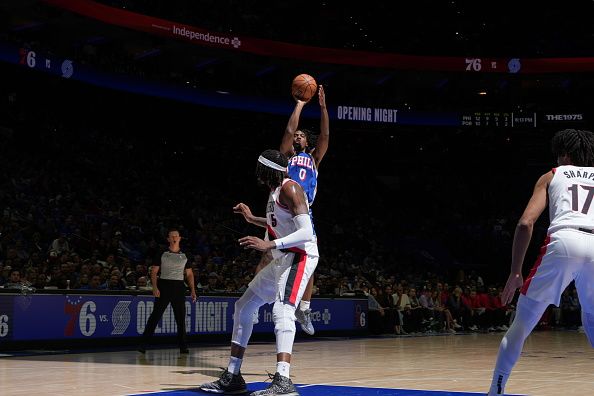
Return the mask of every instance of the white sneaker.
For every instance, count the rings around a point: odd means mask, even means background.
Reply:
[[[311,309],[303,310],[298,308],[295,312],[296,319],[300,324],[303,331],[310,335],[314,335],[315,331],[313,324],[311,320]]]
[[[254,311],[253,318],[253,324],[258,324],[259,322],[259,313],[257,310],[255,313]]]

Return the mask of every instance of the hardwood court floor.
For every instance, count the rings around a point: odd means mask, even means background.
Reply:
[[[476,392],[485,392],[490,384],[491,374],[502,333],[483,334],[390,338],[328,339],[299,342],[295,344],[291,376],[295,383]],[[212,381],[220,372],[219,367],[226,367],[228,359],[228,346],[202,346],[191,348],[190,355],[180,355],[177,349],[150,349],[144,356],[135,351],[126,351],[0,358],[0,394],[4,396],[21,395],[60,396],[81,395],[117,395],[191,388],[203,382]],[[584,334],[563,331],[535,332],[528,340],[522,355],[508,383],[507,392],[515,394],[544,395],[594,395],[594,351],[590,347]],[[267,379],[266,371],[275,372],[274,343],[266,343],[249,346],[242,369],[246,382],[260,382]]]

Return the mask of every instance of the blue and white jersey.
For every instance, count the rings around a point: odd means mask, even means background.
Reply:
[[[300,152],[289,159],[288,164],[288,177],[301,185],[307,197],[310,208],[315,198],[317,190],[317,180],[318,172],[313,157],[309,154],[304,152]]]

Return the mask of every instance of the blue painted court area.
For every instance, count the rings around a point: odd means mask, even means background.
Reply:
[[[301,396],[475,396],[480,395],[485,396],[486,393],[454,392],[446,391],[399,389],[377,388],[340,386],[318,385],[296,385]],[[213,395],[213,393],[203,392],[196,388],[191,389],[151,393],[151,395],[166,396],[194,396]],[[248,383],[248,388],[250,392],[266,388],[269,383],[263,382]],[[140,396],[143,394],[130,395],[133,396]]]

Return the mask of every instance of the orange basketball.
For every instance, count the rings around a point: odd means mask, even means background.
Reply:
[[[299,100],[308,101],[316,94],[317,88],[317,84],[314,78],[307,74],[300,74],[293,79],[292,84],[291,90],[293,97]]]

